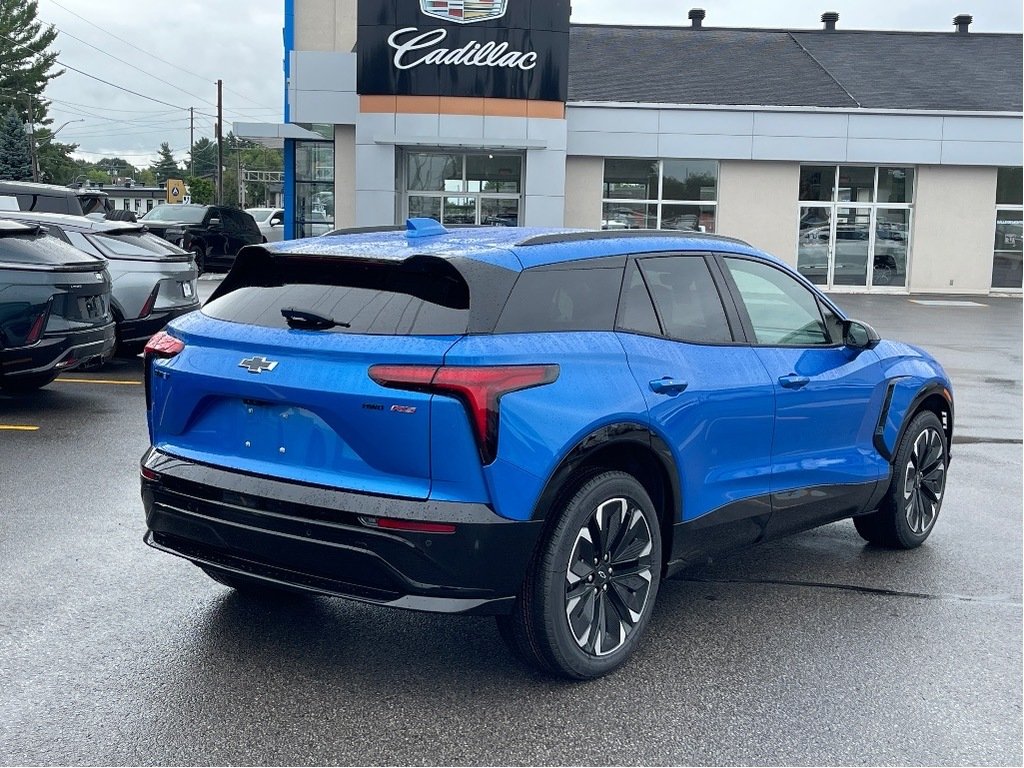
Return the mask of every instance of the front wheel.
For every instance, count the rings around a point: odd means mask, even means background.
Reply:
[[[897,449],[893,464],[893,475],[888,489],[877,511],[853,519],[859,534],[870,543],[891,548],[910,549],[920,546],[932,532],[939,513],[944,495],[948,454],[947,437],[939,419],[933,412],[927,411],[916,415],[906,430]]]
[[[558,519],[534,561],[512,613],[498,618],[500,634],[517,653],[540,668],[568,678],[585,679],[603,676],[623,664],[636,647],[650,619],[661,580],[661,537],[658,517],[647,491],[632,475],[610,470],[588,479],[564,506],[550,511]]]

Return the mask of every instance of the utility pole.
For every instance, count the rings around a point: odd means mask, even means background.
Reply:
[[[223,201],[223,104],[222,95],[223,81],[218,78],[217,85],[217,129],[216,133],[218,152],[217,177],[217,202],[219,206]]]
[[[28,95],[28,114],[30,133],[30,161],[32,173],[32,179],[35,183],[39,181],[39,172],[36,151],[36,145],[34,127],[34,114],[32,97]]]
[[[194,177],[194,147],[195,143],[194,138],[194,107],[189,107],[190,115],[190,148],[189,152],[190,156],[190,177]]]

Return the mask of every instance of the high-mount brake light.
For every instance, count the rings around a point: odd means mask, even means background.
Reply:
[[[153,336],[146,345],[144,351],[145,357],[166,358],[171,358],[178,354],[185,348],[185,344],[180,340],[161,330]]]
[[[501,397],[509,393],[552,383],[559,377],[559,366],[552,364],[537,365],[480,366],[373,365],[369,370],[370,377],[381,386],[455,396],[464,404],[476,437],[483,464],[490,464],[496,457],[499,420],[499,405]]]

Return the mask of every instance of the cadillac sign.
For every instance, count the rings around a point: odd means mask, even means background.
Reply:
[[[567,88],[569,0],[373,0],[359,0],[358,57],[358,93],[370,95],[433,95],[565,101]]]

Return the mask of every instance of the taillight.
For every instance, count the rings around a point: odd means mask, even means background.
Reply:
[[[164,331],[160,331],[153,336],[146,345],[144,349],[145,358],[153,357],[158,358],[171,358],[178,354],[185,348],[185,343]]]
[[[551,383],[559,377],[559,367],[555,365],[471,366],[373,365],[369,370],[370,377],[379,384],[386,387],[452,395],[460,399],[465,407],[475,434],[483,463],[490,464],[496,456],[499,420],[499,402],[505,394]]]
[[[144,318],[149,316],[153,310],[156,302],[159,291],[159,284],[157,284],[147,299],[140,312],[139,318]]]
[[[40,314],[34,320],[25,339],[25,345],[31,345],[38,341],[41,337],[46,325],[52,306],[52,296]]]

